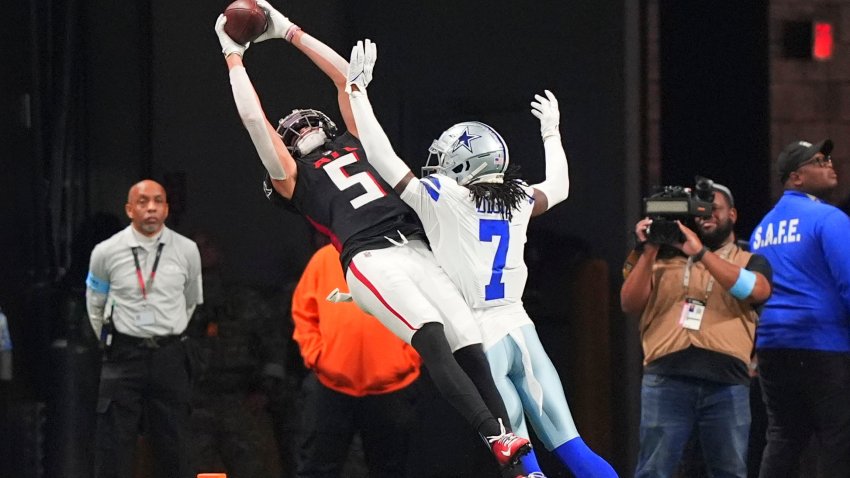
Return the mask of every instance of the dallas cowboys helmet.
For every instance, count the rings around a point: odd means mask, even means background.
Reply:
[[[492,127],[480,122],[471,121],[456,124],[445,131],[429,148],[429,156],[422,170],[423,176],[435,173],[442,174],[455,179],[461,186],[477,182],[501,183],[503,175],[509,164],[509,153],[505,141]],[[435,160],[436,164],[431,163]]]
[[[279,121],[277,131],[292,156],[296,158],[303,156],[323,145],[325,141],[335,138],[338,133],[337,126],[329,117],[320,111],[311,109],[297,109]]]

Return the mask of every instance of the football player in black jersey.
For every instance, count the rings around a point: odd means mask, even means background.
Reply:
[[[240,116],[268,173],[264,186],[268,197],[298,211],[320,231],[328,235],[340,253],[351,298],[366,312],[376,317],[390,330],[417,350],[441,393],[482,436],[487,438],[492,453],[501,466],[508,468],[532,448],[529,441],[510,432],[506,409],[493,380],[483,350],[480,332],[464,299],[437,263],[425,240],[424,232],[415,215],[369,165],[361,148],[346,90],[348,62],[323,43],[303,31],[265,1],[258,0],[258,4],[268,12],[269,29],[254,42],[277,38],[285,39],[310,58],[336,84],[340,110],[348,131],[339,135],[335,124],[323,113],[313,110],[296,110],[280,121],[277,129],[268,121],[244,67],[242,57],[248,46],[236,43],[224,32],[225,16],[218,17],[215,27],[229,71],[233,95]]]

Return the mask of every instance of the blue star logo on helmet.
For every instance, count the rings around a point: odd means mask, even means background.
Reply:
[[[453,145],[452,152],[456,151],[462,147],[466,148],[469,152],[473,152],[471,144],[472,141],[481,137],[480,135],[470,134],[467,127],[465,128],[462,134],[458,138]]]

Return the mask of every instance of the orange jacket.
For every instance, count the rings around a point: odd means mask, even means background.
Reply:
[[[293,338],[298,343],[305,366],[315,372],[321,383],[334,390],[353,396],[371,395],[392,392],[406,387],[419,376],[420,358],[413,348],[394,335],[375,318],[361,311],[353,302],[341,303],[331,303],[324,299],[335,287],[347,292],[348,288],[344,279],[338,253],[330,244],[316,252],[307,265],[293,294],[292,315],[294,322]]]

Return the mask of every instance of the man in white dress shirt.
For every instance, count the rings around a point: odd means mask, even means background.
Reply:
[[[88,315],[96,336],[100,337],[105,349],[97,407],[97,429],[95,459],[96,477],[131,477],[133,473],[134,451],[139,430],[145,432],[154,450],[155,477],[189,477],[187,443],[190,391],[190,377],[186,351],[182,335],[196,306],[203,302],[200,255],[195,242],[165,227],[164,222],[169,213],[165,189],[155,181],[145,179],[131,187],[124,210],[132,222],[129,226],[96,246],[91,255],[86,291]]]

